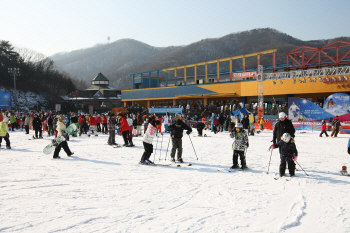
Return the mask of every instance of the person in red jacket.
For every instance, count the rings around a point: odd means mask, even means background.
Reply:
[[[101,118],[99,114],[98,114],[96,118],[96,120],[97,132],[101,132]]]
[[[320,135],[319,135],[321,138],[324,132],[327,138],[328,136],[327,131],[326,130],[327,126],[325,121],[323,119],[321,129],[322,131]]]
[[[96,120],[94,116],[90,115],[89,118],[90,129],[91,133],[95,135],[96,137],[97,135],[96,128],[97,122],[96,124]]]
[[[80,129],[79,136],[81,136],[83,129],[86,135],[87,134],[87,130],[86,119],[84,115],[81,115],[79,118],[79,127]]]
[[[106,114],[105,113],[102,117],[102,133],[108,134],[106,133],[108,133],[108,129],[107,126],[108,122]]]
[[[124,114],[122,113],[118,113],[119,119],[120,117],[120,122],[119,122],[122,134],[124,141],[125,144],[122,146],[130,147],[134,146],[132,139],[129,134],[129,125]]]

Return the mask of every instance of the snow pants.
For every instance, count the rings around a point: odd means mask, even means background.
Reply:
[[[246,166],[245,155],[244,151],[236,150],[234,150],[233,155],[233,166],[237,166],[238,164],[238,157],[240,157],[241,162],[241,166]]]
[[[108,131],[109,133],[108,142],[106,142],[110,145],[115,144],[115,130],[110,130]]]
[[[335,136],[333,137],[337,137],[337,136],[339,132],[339,128],[333,127],[334,128],[332,133],[331,136],[331,137]]]
[[[198,128],[197,127],[198,135],[202,136],[203,128]]]
[[[177,151],[177,159],[181,159],[182,157],[182,139],[180,138],[181,139],[175,138],[171,138],[172,142],[172,150],[170,155],[173,160],[175,157],[176,149]]]
[[[70,156],[72,153],[69,148],[68,145],[67,141],[62,141],[55,149],[54,153],[53,158],[57,158],[58,157],[61,150],[61,148],[63,148],[67,155]]]
[[[325,134],[327,138],[328,136],[327,131],[325,130],[323,130],[320,135],[321,138],[323,134]]]
[[[144,152],[141,158],[141,161],[149,160],[150,157],[153,152],[153,145],[145,142],[143,142],[145,152],[144,150]]]
[[[38,138],[38,131],[39,133],[39,137],[42,137],[42,131],[41,127],[36,127],[35,130],[35,137]]]
[[[25,125],[24,127],[25,127],[26,134],[29,134],[29,125]]]
[[[2,142],[2,139],[4,139],[6,143],[6,146],[10,147],[10,142],[8,137],[4,136],[5,137],[0,137],[0,146]]]
[[[101,132],[101,124],[99,123],[96,124],[97,130],[97,132]]]
[[[281,162],[280,164],[280,168],[279,166],[280,172],[279,170],[280,176],[281,176],[285,175],[286,165],[287,162],[288,164],[288,166],[289,174],[293,176],[295,175],[295,164],[291,157],[287,157],[281,154],[280,155]]]
[[[125,130],[127,131],[122,131],[122,135],[124,140],[124,144],[127,145],[130,143],[130,144],[132,143],[132,139],[129,134],[129,130]]]

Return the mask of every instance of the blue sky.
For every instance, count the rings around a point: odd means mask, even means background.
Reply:
[[[175,45],[186,45],[207,38],[216,38],[232,33],[259,28],[273,28],[302,40],[327,39],[343,36],[350,36],[349,19],[350,0],[335,0],[331,1],[321,0],[254,0],[178,0],[174,1],[158,0],[62,0],[14,0],[8,1],[2,0],[1,4],[0,25],[0,40],[9,40],[13,45],[28,48],[47,55],[51,55],[58,52],[69,51],[93,46],[99,43],[107,43],[107,37],[110,36],[111,42],[125,38],[132,38],[154,46],[161,47]]]

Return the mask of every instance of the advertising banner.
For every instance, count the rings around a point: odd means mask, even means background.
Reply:
[[[328,119],[334,116],[319,106],[305,99],[296,97],[289,97],[288,100],[289,104],[288,115],[289,119],[293,121],[298,121],[299,119],[302,121],[321,120]]]
[[[182,108],[150,108],[148,109],[149,113],[167,113],[165,112],[174,113],[182,113]]]
[[[12,106],[12,103],[11,92],[0,91],[0,106]]]
[[[244,78],[255,77],[257,76],[257,72],[255,71],[253,72],[249,72],[235,73],[231,73],[230,76],[231,79],[236,78]]]

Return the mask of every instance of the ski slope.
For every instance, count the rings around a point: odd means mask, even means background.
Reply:
[[[350,167],[350,157],[347,153],[348,135],[341,134],[338,138],[318,137],[319,132],[296,133],[296,143],[299,153],[298,162],[310,176],[307,176],[297,165],[296,177],[289,181],[284,178],[275,180],[279,165],[279,154],[277,148],[273,151],[269,174],[266,175],[271,153],[267,151],[272,139],[272,131],[267,131],[249,137],[250,143],[247,153],[247,165],[254,168],[241,172],[221,172],[217,170],[232,166],[232,140],[227,133],[214,134],[204,130],[209,137],[197,137],[194,129],[191,138],[199,159],[197,160],[188,135],[183,136],[183,158],[185,162],[191,162],[194,166],[145,166],[137,164],[143,152],[142,137],[134,138],[135,148],[116,148],[106,145],[108,135],[72,138],[68,143],[71,150],[75,153],[73,157],[67,157],[63,149],[60,154],[63,159],[53,160],[52,155],[44,155],[41,150],[51,141],[45,134],[42,140],[27,140],[33,135],[25,135],[23,131],[10,132],[12,150],[0,149],[0,232],[172,232],[350,232],[350,177],[341,176],[339,172],[344,164]],[[155,139],[153,145],[157,148],[155,158],[157,163],[168,164],[171,142],[166,162],[165,159],[170,134],[165,134],[163,138]],[[116,136],[117,143],[123,144],[122,137]]]

